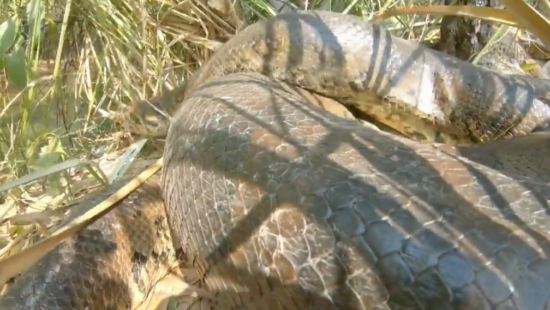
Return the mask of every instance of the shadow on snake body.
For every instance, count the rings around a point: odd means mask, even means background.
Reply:
[[[518,166],[479,147],[448,149],[419,143],[361,127],[355,122],[335,117],[281,90],[279,82],[254,74],[238,74],[215,77],[221,68],[214,57],[201,73],[215,75],[201,86],[195,85],[173,119],[166,146],[163,192],[168,209],[168,218],[186,255],[206,260],[208,266],[204,286],[217,294],[212,301],[216,309],[497,309],[541,310],[548,306],[550,298],[549,222],[546,216],[550,192],[544,172],[524,168],[527,162],[519,160]],[[412,71],[422,58],[438,56],[419,48],[404,56],[398,53],[407,44],[400,41],[389,42],[385,33],[372,35],[382,43],[371,48],[370,66],[363,77],[366,84],[376,81],[374,91],[384,94],[383,84],[373,65],[382,56],[394,57],[381,59],[394,74],[390,82],[399,83],[398,77]],[[289,56],[287,70],[307,61],[301,53],[310,45],[303,41],[299,30],[306,25],[316,28],[329,47],[340,41],[314,16],[306,16],[297,23],[291,17],[288,21],[293,29]],[[496,85],[485,96],[501,103],[524,100],[529,107],[529,98],[517,98],[514,94],[531,92],[515,92],[512,84],[507,97],[494,97],[506,82],[490,72],[473,77],[471,72],[453,79],[455,89],[468,91],[460,86],[491,76],[485,86]],[[41,309],[40,299],[16,297],[11,293],[0,304],[20,309]],[[125,301],[132,277],[117,276],[121,289],[101,296]],[[272,75],[277,54],[267,52],[260,69]],[[322,65],[349,66],[349,62],[330,62],[326,56],[332,55],[329,48],[319,57]],[[458,75],[464,65],[444,58],[441,62]],[[68,282],[81,279],[57,269],[52,276]],[[15,287],[27,287],[28,297],[37,284],[22,281]],[[521,151],[529,152],[528,143],[509,141],[523,146],[515,158],[522,159]],[[267,22],[267,38],[276,38],[278,31],[271,31]],[[51,286],[40,292],[47,298],[55,287]],[[59,292],[59,298],[70,301],[73,296]],[[275,49],[277,41],[260,41]],[[347,60],[339,53],[333,60]],[[548,146],[548,137],[543,135],[541,139]],[[548,147],[541,146],[541,152],[548,152]]]
[[[527,179],[511,171],[506,175],[463,158],[459,160],[432,147],[360,127],[356,123],[337,118],[276,90],[279,83],[257,75],[238,74],[213,80],[196,91],[174,117],[175,121],[167,139],[164,176],[167,181],[164,189],[172,224],[181,236],[188,237],[180,242],[187,253],[205,258],[211,269],[205,280],[209,289],[226,293],[242,286],[250,291],[248,298],[219,298],[219,309],[240,309],[281,288],[248,275],[263,272],[288,280],[282,285],[300,285],[311,293],[327,297],[336,309],[442,309],[492,309],[498,306],[508,305],[520,309],[543,309],[550,297],[546,289],[550,284],[538,273],[549,268],[547,235],[542,234],[549,220],[540,216],[533,225],[533,215],[547,208],[548,184],[541,179]],[[305,305],[296,300],[295,308],[325,309],[319,305]],[[536,291],[539,298],[529,298]]]

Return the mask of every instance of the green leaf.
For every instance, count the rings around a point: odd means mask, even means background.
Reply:
[[[168,307],[166,307],[170,310],[172,310],[177,309],[178,305],[178,301],[176,299],[172,298],[170,298],[168,302]]]
[[[36,171],[26,176],[22,177],[7,184],[0,186],[0,193],[8,190],[15,187],[21,186],[45,176],[48,176],[55,173],[63,171],[70,168],[82,166],[89,166],[89,164],[78,159],[71,159],[54,165],[42,170]]]
[[[16,32],[17,26],[15,20],[11,17],[10,17],[0,25],[0,55],[4,55],[13,45],[15,41],[16,37]]]
[[[21,89],[25,88],[27,85],[26,60],[25,51],[19,46],[6,56],[6,71],[9,81],[17,87]]]
[[[147,141],[147,139],[144,139],[132,144],[125,153],[118,161],[115,167],[109,180],[109,184],[114,183],[117,179],[122,177],[133,162]]]
[[[4,69],[5,67],[5,62],[6,64],[5,58],[4,56],[0,55],[0,71]]]
[[[31,0],[28,4],[26,8],[27,18],[29,25],[30,33],[29,37],[36,45],[39,41],[42,33],[41,30],[41,23],[45,16],[45,9],[43,4],[41,0]]]

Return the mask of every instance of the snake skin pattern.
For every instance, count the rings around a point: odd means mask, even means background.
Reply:
[[[499,146],[487,145],[456,148],[423,144],[361,126],[357,122],[335,117],[277,88],[277,82],[258,75],[237,74],[211,80],[192,94],[173,118],[166,142],[163,187],[170,222],[186,254],[203,260],[207,268],[205,279],[207,288],[218,293],[215,309],[549,309],[550,291],[550,258],[548,204],[550,197],[548,169],[538,172],[538,157],[550,154],[550,135],[543,133],[515,138]]]
[[[270,19],[252,25],[235,36],[225,44],[194,74],[187,87],[187,93],[192,93],[196,87],[214,77],[241,72],[257,72],[331,98],[361,111],[378,121],[413,139],[428,142],[444,142],[448,144],[480,143],[527,134],[535,130],[547,129],[550,119],[550,107],[538,98],[546,93],[550,87],[541,87],[528,78],[512,77],[481,68],[442,53],[393,36],[382,28],[354,16],[322,11],[309,11],[301,13],[282,14]]]
[[[133,309],[145,300],[150,290],[157,281],[166,275],[176,262],[176,251],[173,246],[171,233],[167,221],[161,191],[160,177],[157,172],[135,191],[122,200],[114,210],[106,214],[74,237],[68,239],[49,253],[27,272],[17,279],[7,294],[0,299],[0,309],[27,310],[34,310]],[[95,191],[88,195],[77,206],[73,207],[66,220],[68,221],[90,209],[109,197],[129,181],[132,177],[127,177],[106,188]],[[137,166],[147,163],[142,161]]]
[[[325,12],[284,14],[251,26],[230,40],[189,82],[186,95],[171,124],[166,141],[162,188],[169,222],[185,253],[204,270],[204,287],[217,294],[211,300],[214,309],[478,309],[550,310],[550,271],[548,222],[550,137],[545,132],[516,137],[546,126],[550,113],[547,106],[537,99],[541,91],[520,79],[513,79],[467,64],[391,36],[378,27],[349,16]],[[159,274],[161,263],[148,258],[173,258],[167,226],[158,221],[147,221],[144,212],[136,212],[131,205],[159,210],[160,188],[148,194],[133,197],[78,236],[59,247],[21,278],[0,302],[0,309],[130,309],[143,297],[139,279]],[[338,100],[370,114],[379,121],[419,140],[475,144],[502,137],[510,139],[482,145],[457,146],[425,144],[365,127],[355,120],[346,120],[310,104],[310,99],[288,91],[280,80]],[[126,225],[129,233],[112,234],[131,215],[147,226]],[[138,238],[136,243],[124,241],[130,235]],[[137,249],[147,239],[145,250]]]
[[[394,38],[371,24],[333,13],[319,12],[282,15],[251,26],[226,44],[189,82],[187,97],[173,117],[166,141],[163,191],[170,222],[186,254],[204,262],[206,287],[218,293],[215,302],[217,309],[550,309],[550,261],[548,203],[550,196],[547,169],[537,169],[550,149],[548,132],[521,136],[548,120],[548,107],[535,97],[536,91],[498,74],[472,66]],[[389,115],[400,109],[412,115],[429,114],[435,128],[454,133],[455,141],[477,142],[508,135],[511,139],[480,146],[459,146],[424,144],[361,126],[358,122],[338,118],[285,91],[279,80],[355,105],[363,104],[357,98],[377,97],[381,108],[392,106]]]

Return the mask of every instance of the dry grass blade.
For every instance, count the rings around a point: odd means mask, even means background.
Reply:
[[[163,158],[160,158],[156,163],[141,173],[134,179],[104,201],[84,214],[76,218],[71,222],[64,225],[48,237],[28,248],[1,261],[0,262],[0,286],[5,285],[8,280],[27,270],[52,249],[58,245],[65,239],[73,235],[86,227],[100,216],[111,209],[115,204],[141,185],[161,168],[163,164]]]
[[[520,26],[531,32],[537,36],[543,41],[546,46],[550,47],[550,24],[548,20],[540,13],[524,1],[520,0],[500,0],[501,3],[506,6],[507,11],[515,18]]]
[[[483,56],[485,54],[489,52],[493,47],[496,42],[505,35],[509,27],[505,25],[501,25],[497,30],[495,33],[489,40],[480,52],[476,55],[472,61],[473,64],[478,64],[478,63]]]
[[[511,26],[517,26],[517,22],[515,16],[504,10],[487,7],[461,6],[418,6],[416,7],[406,7],[389,10],[375,15],[372,21],[381,21],[391,17],[403,15],[422,14],[450,15],[475,18],[478,18],[497,23],[504,24]]]
[[[5,220],[4,222],[8,222],[12,225],[21,226],[33,224],[38,223],[46,227],[48,223],[57,220],[61,220],[69,206],[64,206],[64,207],[36,212],[25,213],[17,214],[10,218]]]

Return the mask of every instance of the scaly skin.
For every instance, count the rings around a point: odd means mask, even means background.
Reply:
[[[219,293],[213,301],[214,309],[484,309],[547,310],[550,305],[550,220],[547,214],[550,200],[549,171],[550,133],[540,133],[487,144],[455,148],[445,145],[428,145],[367,128],[353,121],[335,117],[280,88],[278,83],[260,75],[235,74],[211,80],[191,94],[173,117],[166,141],[163,191],[169,219],[185,253],[204,263],[206,288]]]
[[[550,120],[550,107],[536,98],[549,89],[541,90],[526,79],[512,78],[471,64],[445,54],[390,35],[380,26],[368,23],[357,17],[329,12],[306,12],[280,15],[248,27],[229,40],[194,76],[187,87],[187,93],[192,93],[195,88],[211,78],[238,72],[258,72],[337,100],[347,105],[353,106],[409,137],[428,142],[463,143],[483,143],[500,138],[528,134],[537,127],[546,129]]]
[[[498,137],[524,133],[548,120],[548,109],[533,97],[541,90],[531,89],[510,78],[476,68],[387,35],[381,29],[349,17],[320,12],[320,20],[314,15],[286,15],[252,26],[230,41],[193,79],[167,136],[163,190],[167,202],[169,219],[184,250],[205,270],[205,287],[218,292],[213,301],[216,309],[549,309],[550,296],[549,223],[548,217],[550,137],[545,133],[477,146],[427,145],[372,130],[317,109],[298,94],[291,93],[278,82],[256,75],[223,75],[240,71],[259,71],[333,97],[374,112],[383,121],[392,113],[410,122],[397,129],[414,136],[419,130],[426,140],[477,142]],[[131,234],[113,235],[113,217],[123,220],[141,214],[130,207],[116,209],[94,227],[55,250],[19,281],[0,303],[1,309],[85,309],[125,309],[139,301],[141,294],[128,294],[136,271],[145,279],[159,270],[136,265],[135,255],[157,257],[140,251],[124,238],[136,235],[166,247],[168,238],[152,239],[169,231],[166,226],[127,226]],[[118,245],[103,261],[102,249],[89,234],[98,234],[101,244]],[[152,200],[130,199],[158,210],[158,187]],[[527,105],[532,108],[520,122],[510,116]],[[438,125],[434,129],[410,116],[419,113]],[[375,104],[387,103],[377,108],[355,100],[368,98]],[[477,129],[464,132],[460,124],[479,125]],[[503,109],[500,115],[489,115],[492,109]],[[404,109],[396,111],[388,108],[397,106]]]
[[[161,106],[170,111],[198,86],[211,78],[238,72],[258,72],[337,100],[347,105],[352,106],[408,137],[422,142],[443,142],[449,144],[461,144],[482,143],[498,139],[528,134],[535,129],[547,129],[550,118],[550,107],[542,101],[550,97],[550,82],[525,76],[500,74],[468,63],[451,56],[393,36],[380,27],[363,21],[357,17],[328,12],[310,12],[310,14],[284,14],[246,28],[225,44],[192,78],[188,85],[181,85],[172,91],[152,99],[154,106]],[[140,119],[137,123],[153,129],[155,138],[165,136],[167,126],[159,120],[159,115],[143,100],[133,105],[132,112]],[[142,134],[147,131],[142,129],[136,131]]]
[[[373,130],[328,114],[284,90],[276,80],[288,82],[374,113],[382,121],[393,115],[409,117],[401,130],[410,135],[420,128],[427,139],[454,142],[482,142],[493,139],[527,134],[548,121],[548,107],[534,97],[540,92],[505,76],[485,70],[392,37],[377,27],[348,16],[331,13],[285,14],[247,28],[227,43],[189,82],[185,101],[173,117],[166,141],[163,187],[169,218],[185,252],[206,267],[206,287],[219,293],[214,301],[217,309],[550,309],[549,219],[546,215],[550,193],[546,168],[537,171],[540,159],[550,154],[550,133],[536,134],[481,146],[453,148],[443,145],[427,145]],[[411,120],[419,114],[436,126]],[[373,99],[375,107],[361,99]]]
[[[176,262],[176,253],[167,221],[160,186],[158,173],[146,181],[142,186],[121,201],[117,207],[75,236],[68,239],[49,253],[27,272],[17,279],[6,295],[0,299],[0,309],[27,310],[40,310],[125,309],[134,309],[144,301],[153,286],[169,272]],[[71,209],[67,221],[82,214],[110,196],[128,182],[130,178],[126,178],[105,189],[100,189],[85,197],[81,203]]]

